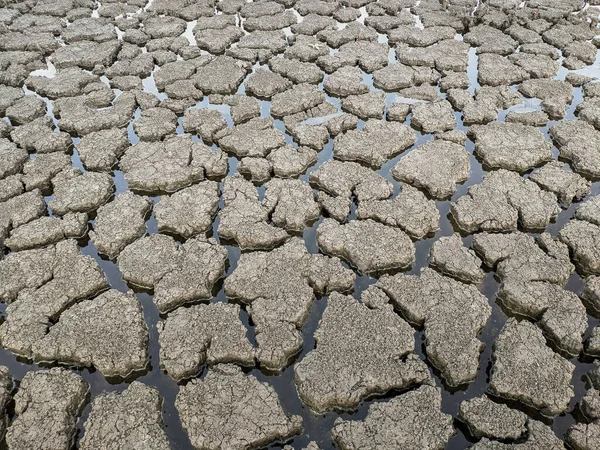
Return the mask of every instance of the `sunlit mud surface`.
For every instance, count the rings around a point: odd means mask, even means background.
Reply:
[[[4,424],[2,448],[165,448],[509,449],[600,448],[600,185],[600,6],[579,0],[311,0],[237,1],[135,0],[131,1],[43,0],[0,2],[0,312],[0,400]]]

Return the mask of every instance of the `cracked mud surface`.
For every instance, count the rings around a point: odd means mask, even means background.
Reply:
[[[599,0],[197,0],[0,0],[0,447],[70,449],[444,449],[597,450],[600,446],[600,27]]]

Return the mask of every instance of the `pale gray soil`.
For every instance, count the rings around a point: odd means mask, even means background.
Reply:
[[[598,450],[600,441],[600,1],[567,0],[0,0],[0,449],[197,449],[416,450],[429,449]]]

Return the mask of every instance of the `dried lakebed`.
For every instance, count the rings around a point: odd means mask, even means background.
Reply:
[[[159,449],[555,449],[590,450],[600,448],[600,111],[599,6],[579,0],[340,0],[210,1],[162,0],[37,0],[0,6],[0,292],[0,433],[4,448]]]

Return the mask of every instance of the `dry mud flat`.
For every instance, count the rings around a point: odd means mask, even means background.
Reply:
[[[600,446],[600,2],[577,0],[220,0],[41,0],[0,2],[0,440],[8,449],[362,449],[597,450]]]

